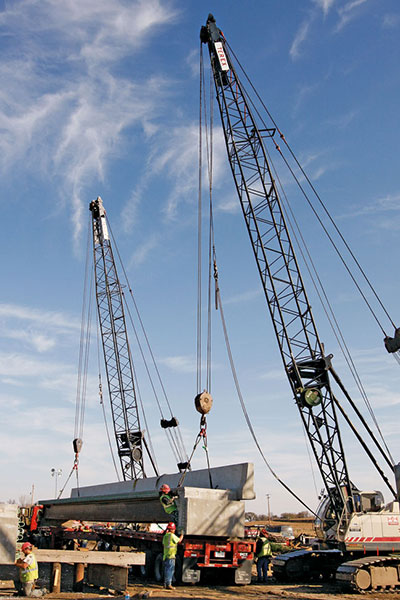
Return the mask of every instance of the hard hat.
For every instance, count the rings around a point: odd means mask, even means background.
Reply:
[[[169,522],[166,529],[168,531],[174,531],[176,530],[176,526],[174,522]]]
[[[163,484],[160,488],[160,492],[169,493],[171,491],[169,485],[165,484]]]
[[[22,544],[21,549],[23,551],[27,549],[32,549],[32,544],[30,542],[26,542]]]

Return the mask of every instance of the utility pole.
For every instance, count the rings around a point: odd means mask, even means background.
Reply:
[[[266,494],[268,509],[268,523],[271,524],[271,520],[270,507],[270,494]]]

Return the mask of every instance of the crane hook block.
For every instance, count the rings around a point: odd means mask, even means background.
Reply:
[[[170,420],[162,419],[160,420],[161,427],[165,429],[171,427],[177,427],[179,424],[178,419],[177,421],[176,417],[172,417]]]
[[[81,450],[83,443],[82,439],[80,438],[75,438],[73,441],[73,447],[75,454],[79,454],[79,453]]]
[[[213,400],[211,394],[209,394],[205,389],[202,393],[198,394],[195,398],[195,407],[198,412],[203,415],[204,415],[210,412],[212,406]]]

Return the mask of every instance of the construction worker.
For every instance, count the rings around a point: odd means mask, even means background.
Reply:
[[[163,560],[164,582],[164,588],[170,590],[176,589],[172,585],[172,580],[175,569],[175,562],[178,544],[183,540],[183,532],[179,537],[175,534],[176,526],[174,522],[169,522],[167,526],[166,531],[163,537]]]
[[[260,535],[257,539],[256,548],[256,553],[257,561],[256,565],[257,569],[257,579],[258,583],[266,583],[268,580],[268,569],[272,554],[271,545],[268,538],[268,533],[264,529],[260,531]]]
[[[47,589],[35,589],[35,583],[38,578],[38,567],[36,559],[33,553],[33,548],[31,542],[26,542],[22,544],[21,549],[23,557],[16,560],[15,564],[19,569],[19,581],[16,582],[19,593],[24,596],[37,598],[43,596],[47,593]]]
[[[171,490],[168,484],[162,484],[159,490],[159,499],[165,511],[168,515],[171,520],[177,525],[178,519],[178,508],[175,500],[178,496],[174,495]]]

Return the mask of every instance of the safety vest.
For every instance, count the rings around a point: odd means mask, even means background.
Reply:
[[[267,538],[261,537],[260,540],[262,541],[262,545],[261,549],[258,553],[256,558],[260,558],[266,556],[271,556],[272,554],[271,546]]]
[[[162,494],[160,497],[160,501],[164,509],[167,514],[171,514],[176,511],[177,511],[177,506],[175,502],[173,502],[170,504],[166,504],[163,502],[163,498],[167,498],[169,502],[170,500],[171,502],[171,497],[167,494]]]
[[[163,560],[168,559],[175,558],[177,552],[177,548],[179,541],[179,537],[174,534],[175,533],[170,532],[166,532],[164,535],[162,543],[163,543]]]
[[[30,565],[28,565],[26,569],[21,569],[20,574],[20,581],[23,583],[29,582],[38,579],[38,567],[36,559],[33,553],[29,554],[31,555],[27,555],[32,557],[32,561]]]

